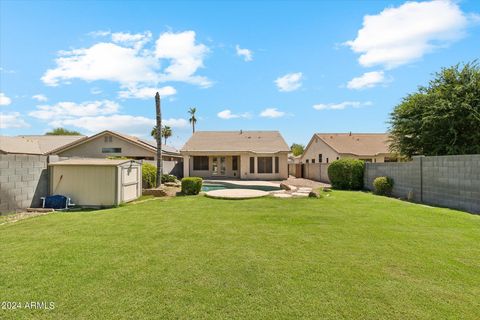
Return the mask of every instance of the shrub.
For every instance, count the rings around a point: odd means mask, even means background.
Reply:
[[[183,194],[188,195],[195,195],[199,193],[201,189],[202,185],[202,178],[198,177],[186,177],[182,179],[181,184],[181,190]]]
[[[161,179],[162,183],[172,182],[176,182],[177,178],[176,176],[168,174],[163,174]]]
[[[350,159],[346,158],[332,162],[328,169],[328,175],[331,182],[333,188],[337,189],[348,190],[359,190],[363,188],[364,162],[360,160],[354,159]]]
[[[373,183],[374,189],[374,193],[379,195],[383,195],[390,196],[392,192],[394,182],[392,181],[394,180],[386,176],[376,177]]]
[[[156,166],[153,165],[148,163],[143,163],[142,166],[142,179],[143,187],[144,189],[153,188],[156,186]]]

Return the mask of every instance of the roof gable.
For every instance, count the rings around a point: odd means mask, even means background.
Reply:
[[[278,131],[198,131],[194,133],[181,150],[183,152],[210,152],[221,151],[225,152],[230,151],[239,152],[243,151],[248,152],[264,153],[289,152],[290,150],[284,139]]]
[[[316,133],[314,137],[320,139],[337,152],[341,154],[350,154],[360,156],[369,155],[388,154],[390,153],[388,140],[389,136],[387,133]]]

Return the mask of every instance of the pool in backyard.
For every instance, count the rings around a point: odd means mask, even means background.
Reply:
[[[230,189],[249,189],[254,190],[269,191],[273,191],[282,190],[280,189],[282,188],[273,186],[255,185],[248,185],[226,184],[222,184],[204,183],[202,187],[202,191],[206,192],[215,190]]]

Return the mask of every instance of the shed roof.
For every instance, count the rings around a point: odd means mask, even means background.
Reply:
[[[181,152],[221,152],[234,151],[239,152],[243,151],[259,153],[264,153],[287,152],[290,150],[284,139],[278,131],[196,131],[186,143],[181,150]]]
[[[129,162],[137,162],[133,160],[127,159],[113,159],[91,158],[72,158],[74,159],[69,159],[51,163],[48,165],[53,166],[76,166],[80,165],[97,166],[117,166]]]
[[[388,140],[390,136],[386,133],[316,133],[315,137],[320,139],[330,146],[337,152],[341,154],[349,154],[361,156],[364,155],[371,155],[386,154],[390,153]]]

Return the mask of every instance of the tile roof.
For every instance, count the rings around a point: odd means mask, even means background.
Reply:
[[[247,151],[259,153],[289,152],[290,150],[284,139],[278,131],[196,131],[186,143],[181,150],[181,152],[222,152],[232,151],[236,152]]]
[[[341,154],[349,154],[361,156],[364,155],[371,155],[386,154],[390,153],[388,139],[389,135],[386,133],[316,133],[315,136],[323,141],[331,147],[337,152]]]
[[[0,136],[0,151],[4,153],[13,154],[44,154],[52,150],[77,140],[85,138],[85,136],[43,135],[25,135],[23,136]]]

